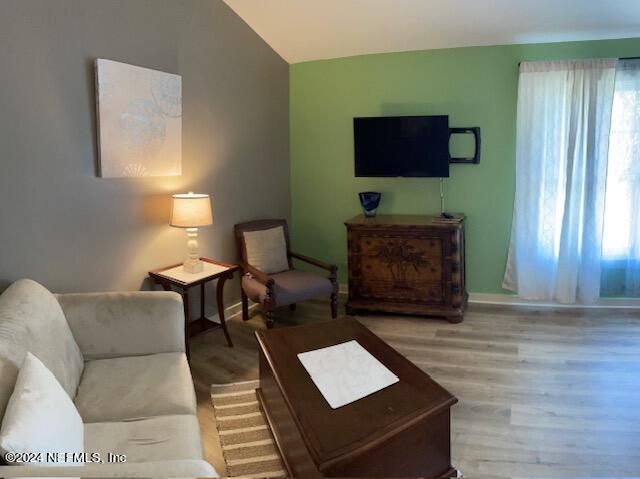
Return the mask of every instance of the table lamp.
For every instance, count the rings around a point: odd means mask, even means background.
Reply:
[[[175,227],[186,228],[187,236],[187,241],[188,257],[184,263],[184,271],[191,273],[197,273],[203,271],[203,264],[199,257],[197,236],[199,227],[212,224],[212,214],[210,198],[208,194],[198,194],[191,192],[185,194],[176,194],[172,196],[172,209],[170,225]]]

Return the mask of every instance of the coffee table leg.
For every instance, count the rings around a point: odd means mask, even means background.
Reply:
[[[223,292],[224,284],[228,276],[223,276],[218,279],[217,284],[216,295],[218,312],[221,326],[225,335],[229,347],[234,347],[226,324],[224,310],[224,303]]]

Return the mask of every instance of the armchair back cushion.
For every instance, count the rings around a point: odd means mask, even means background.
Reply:
[[[272,274],[281,272],[289,269],[289,264],[287,252],[287,247],[284,230],[282,226],[278,226],[272,228],[260,230],[246,231],[243,234],[247,263],[261,271],[267,274]]]
[[[51,371],[70,398],[74,399],[83,369],[83,357],[70,330],[62,309],[53,294],[35,281],[24,279],[12,284],[0,297],[0,417],[3,417],[9,399],[14,389],[19,369],[21,368],[27,352],[30,352],[39,358],[49,371]]]

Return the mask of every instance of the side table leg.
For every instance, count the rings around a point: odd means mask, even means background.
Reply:
[[[182,293],[182,304],[184,308],[184,349],[187,354],[187,360],[191,359],[190,358],[189,351],[189,296],[186,289]],[[165,291],[173,291],[170,284],[161,280],[160,284]]]
[[[185,325],[184,323],[185,333],[185,349],[186,355],[188,360],[190,360],[189,337],[189,330],[188,326],[189,320],[189,300],[187,290],[184,290],[182,294],[183,302],[184,313],[184,317]],[[171,292],[173,291],[170,284],[164,281],[160,283],[164,290]]]
[[[206,319],[205,314],[205,286],[203,282],[200,286],[200,318],[202,319]]]
[[[183,293],[183,301],[185,321],[184,327],[185,341],[185,347],[186,355],[189,362],[190,360],[189,334],[189,297],[186,289]]]
[[[224,311],[224,305],[223,290],[226,279],[228,279],[228,276],[222,276],[217,280],[216,296],[218,312],[219,317],[221,326],[225,335],[229,347],[234,347],[229,333],[227,328]]]

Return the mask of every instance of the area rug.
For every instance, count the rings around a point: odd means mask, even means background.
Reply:
[[[224,458],[227,470],[227,476],[234,477],[243,477],[249,479],[286,477],[286,472],[273,439],[271,431],[258,403],[255,390],[259,385],[258,381],[243,382],[224,384],[214,384],[211,388],[211,396]]]

